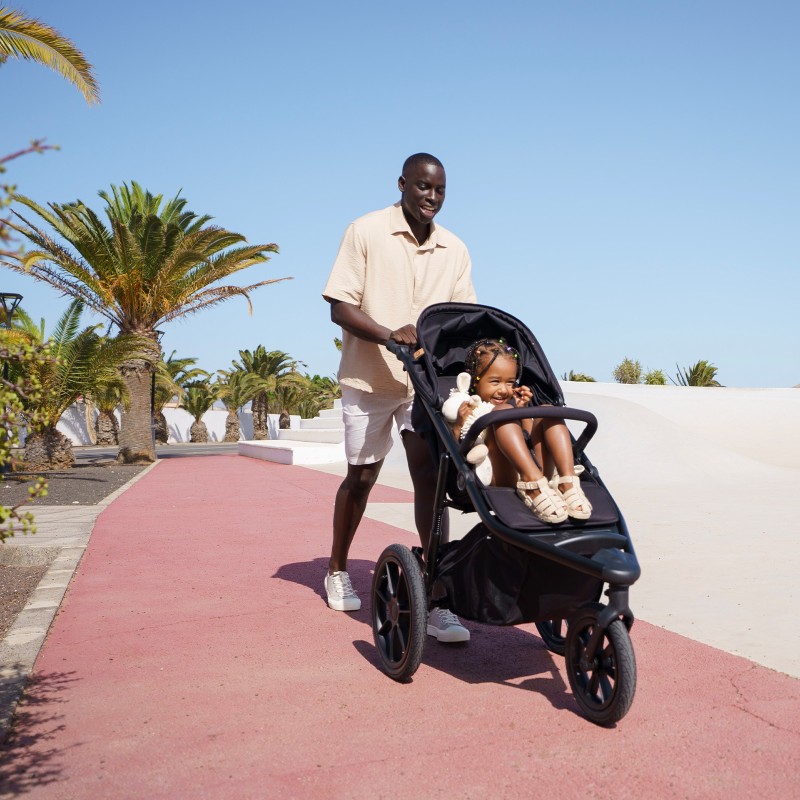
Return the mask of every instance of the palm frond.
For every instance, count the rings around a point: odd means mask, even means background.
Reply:
[[[76,46],[52,27],[34,18],[25,16],[19,12],[6,8],[0,8],[0,55],[13,57],[34,61],[57,71],[79,89],[90,105],[99,102],[99,86],[94,76],[92,66]]]

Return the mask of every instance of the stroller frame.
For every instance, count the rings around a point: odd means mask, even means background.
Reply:
[[[623,717],[632,703],[636,682],[635,658],[628,633],[635,619],[629,605],[629,588],[639,577],[640,569],[624,518],[583,450],[598,428],[597,418],[588,411],[565,407],[557,380],[533,334],[516,318],[490,306],[444,303],[426,308],[420,317],[418,331],[429,320],[453,320],[464,314],[481,321],[481,336],[496,338],[507,328],[519,330],[520,343],[527,346],[545,389],[539,393],[549,404],[493,412],[478,419],[459,443],[441,412],[441,364],[423,346],[415,351],[391,341],[385,346],[404,363],[440,448],[432,524],[427,550],[394,544],[385,549],[376,565],[372,589],[373,634],[383,670],[397,681],[409,681],[420,664],[427,631],[427,614],[433,604],[448,606],[459,615],[491,624],[534,622],[548,650],[566,657],[569,682],[582,712],[596,724],[611,725]],[[509,525],[496,499],[524,507],[513,495],[513,490],[495,490],[494,504],[465,457],[479,434],[491,425],[528,418],[555,418],[579,421],[586,426],[576,440],[571,434],[574,458],[585,467],[585,477],[606,500],[607,519],[554,526],[536,522],[526,509],[523,518],[532,522],[524,531]],[[442,546],[443,521],[448,508],[477,512],[481,522],[468,534],[479,548],[483,540],[493,539],[516,560],[531,559],[540,575],[566,576],[566,595],[574,581],[576,596],[552,605],[535,599],[504,615],[493,609],[485,611],[479,598],[466,611],[458,605],[458,591],[449,586],[447,597],[441,597],[444,564],[458,562],[460,542]],[[602,586],[608,599],[606,606],[597,602]],[[458,358],[444,367],[451,372],[458,367]],[[499,318],[498,333],[486,333]]]

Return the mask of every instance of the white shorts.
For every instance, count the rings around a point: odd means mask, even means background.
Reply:
[[[348,463],[355,465],[372,464],[384,459],[392,446],[392,422],[396,425],[398,432],[409,430],[413,431],[411,420],[412,398],[389,398],[342,385],[342,405],[345,430],[345,452]]]

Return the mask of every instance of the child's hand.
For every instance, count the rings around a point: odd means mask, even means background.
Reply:
[[[514,397],[518,406],[524,406],[529,404],[533,398],[533,394],[529,387],[522,385],[513,390]]]
[[[471,403],[465,402],[461,404],[458,410],[458,415],[456,424],[460,430],[463,426],[473,409]]]

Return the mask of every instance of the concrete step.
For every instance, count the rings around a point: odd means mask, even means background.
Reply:
[[[329,430],[344,430],[344,424],[342,418],[322,418],[319,417],[311,419],[301,419],[299,429],[304,430],[316,429]]]
[[[340,443],[318,443],[312,442],[279,440],[257,441],[251,440],[239,442],[238,449],[239,455],[270,461],[276,463],[288,465],[304,465],[334,463],[345,460],[344,444]]]
[[[325,418],[336,418],[341,419],[342,415],[342,410],[340,406],[329,409],[323,409],[318,413],[318,417]]]
[[[294,429],[280,430],[278,434],[278,440],[326,443],[340,443],[344,441],[344,429],[312,429]]]

